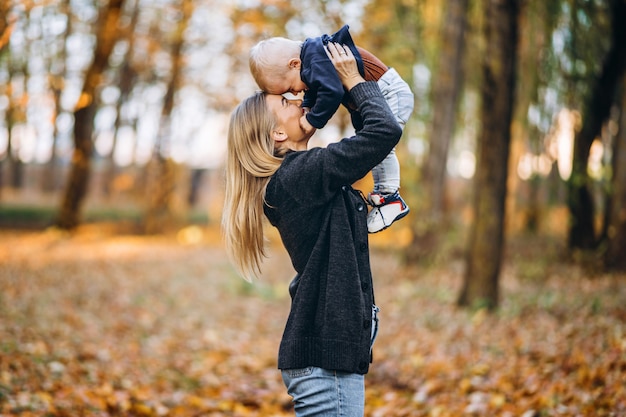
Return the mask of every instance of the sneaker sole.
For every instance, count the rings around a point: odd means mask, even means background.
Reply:
[[[375,234],[383,231],[390,227],[392,224],[399,220],[400,220],[406,216],[410,211],[410,209],[407,209],[407,210],[401,213],[388,225],[376,231],[372,232],[368,231],[369,234]]]

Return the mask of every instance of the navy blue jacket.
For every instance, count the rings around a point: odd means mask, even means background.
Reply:
[[[346,92],[332,63],[325,52],[326,46],[330,41],[349,46],[356,59],[359,72],[364,75],[363,61],[349,32],[349,26],[345,25],[333,35],[324,35],[314,38],[307,38],[303,43],[301,51],[301,78],[307,87],[301,107],[307,107],[312,110],[305,117],[314,128],[322,129],[335,113],[342,102],[346,103],[348,98]]]
[[[330,144],[326,147],[288,153],[266,187],[264,212],[271,224],[277,228],[297,274],[290,286],[291,308],[279,349],[278,365],[279,369],[296,369],[310,366],[361,374],[367,373],[370,361],[371,309],[374,299],[372,276],[370,266],[367,223],[367,205],[361,194],[350,185],[362,178],[387,155],[398,142],[402,132],[375,81],[359,83],[350,93],[363,119],[363,127],[352,137]]]

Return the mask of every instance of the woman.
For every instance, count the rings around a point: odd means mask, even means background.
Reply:
[[[298,104],[278,95],[258,93],[243,101],[233,112],[229,126],[225,200],[223,224],[227,249],[238,268],[247,279],[259,274],[263,256],[263,214],[277,228],[297,274],[288,288],[292,299],[291,308],[279,349],[278,364],[289,393],[294,398],[296,416],[362,416],[364,408],[364,376],[368,371],[377,323],[368,247],[367,204],[361,193],[350,186],[364,176],[387,155],[397,143],[402,132],[376,83],[364,80],[358,73],[355,59],[349,48],[329,42],[328,53],[346,90],[350,92],[363,118],[363,127],[355,135],[323,148],[306,148],[311,135],[303,133],[299,124],[302,111]]]

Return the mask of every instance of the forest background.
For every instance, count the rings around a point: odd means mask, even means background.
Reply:
[[[0,3],[0,340],[0,415],[290,415],[291,407],[275,371],[275,352],[288,302],[285,288],[293,273],[273,231],[268,229],[270,253],[263,279],[251,286],[241,282],[225,259],[219,234],[226,130],[231,109],[257,89],[248,71],[248,49],[259,40],[273,35],[300,39],[332,32],[348,23],[355,41],[398,70],[414,89],[416,107],[397,151],[402,163],[402,188],[412,214],[384,232],[371,236],[372,261],[378,273],[377,300],[387,301],[387,322],[369,381],[367,415],[626,415],[626,292],[623,284],[626,265],[626,38],[626,3],[622,0],[366,0],[342,1],[108,0],[11,0]],[[340,110],[327,127],[317,132],[313,146],[322,146],[353,133],[347,112]],[[367,192],[372,180],[367,176],[356,186]]]

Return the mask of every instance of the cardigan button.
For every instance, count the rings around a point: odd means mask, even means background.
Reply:
[[[361,361],[359,364],[359,370],[364,371],[367,369],[367,363],[365,361]]]
[[[363,291],[367,291],[369,287],[369,284],[366,282],[362,282],[362,289]]]
[[[364,211],[364,205],[361,203],[360,202],[357,206],[357,211],[360,212]]]
[[[363,322],[363,328],[366,329],[370,328],[371,324],[371,320],[369,320],[365,319]]]
[[[366,252],[367,250],[367,244],[365,243],[361,243],[359,246],[360,251],[362,252]]]
[[[346,187],[345,185],[341,187],[342,191],[346,191],[347,189],[347,185]]]

